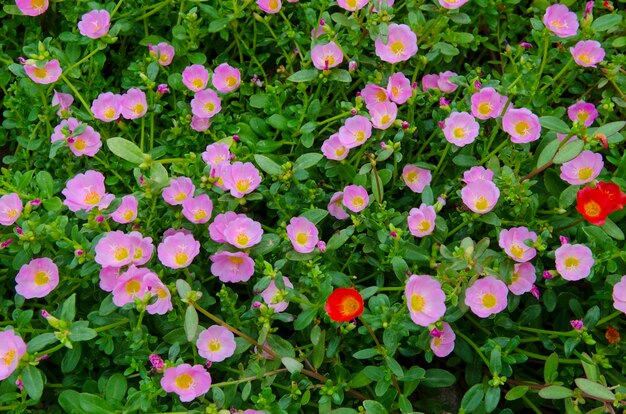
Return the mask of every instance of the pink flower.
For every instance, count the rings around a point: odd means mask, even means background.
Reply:
[[[287,292],[284,290],[279,290],[274,280],[272,280],[268,286],[261,294],[261,295],[265,302],[269,307],[274,309],[274,313],[279,313],[284,311],[287,309],[289,302],[284,301]],[[293,289],[293,285],[288,278],[283,276],[283,280],[284,286]]]
[[[0,381],[9,377],[17,368],[20,360],[26,354],[27,346],[23,339],[18,335],[16,335],[13,329],[9,329],[0,333]]]
[[[388,26],[388,36],[386,45],[379,34],[375,42],[375,52],[378,57],[385,62],[392,63],[396,63],[408,60],[417,53],[418,49],[417,42],[417,37],[413,31],[406,24],[397,24],[393,23]]]
[[[104,36],[108,33],[110,26],[110,15],[107,10],[94,10],[82,15],[81,20],[78,24],[79,31],[84,36],[94,39],[100,38]]]
[[[346,119],[345,124],[339,130],[339,139],[344,146],[349,149],[362,145],[370,138],[372,131],[372,124],[365,116],[357,115],[350,118]]]
[[[170,186],[163,189],[162,195],[165,202],[171,205],[181,205],[186,198],[192,197],[195,190],[195,187],[190,178],[182,176],[176,179],[170,179]]]
[[[196,342],[196,346],[198,350],[198,354],[209,361],[214,362],[220,362],[230,357],[234,354],[236,347],[235,336],[227,329],[218,325],[213,325],[201,332]]]
[[[452,93],[459,87],[448,79],[452,77],[459,75],[457,73],[450,71],[446,71],[439,74],[437,82],[438,87],[442,92],[447,93]]]
[[[386,91],[389,99],[399,105],[403,104],[411,97],[413,92],[410,81],[403,73],[399,72],[390,76],[388,82]]]
[[[153,368],[158,372],[162,372],[165,366],[165,364],[162,358],[157,354],[150,354],[149,357],[150,362]]]
[[[396,119],[397,115],[397,107],[395,103],[391,102],[384,102],[371,105],[368,109],[371,117],[373,126],[378,129],[384,130],[390,127]]]
[[[160,383],[164,391],[178,394],[182,402],[188,402],[208,392],[211,386],[211,376],[202,365],[199,364],[192,366],[188,364],[182,364],[176,367],[171,367],[166,369]]]
[[[437,336],[433,337],[430,343],[430,347],[434,354],[439,357],[445,357],[449,355],[454,349],[456,336],[450,325],[446,322],[442,322],[443,330],[439,332]]]
[[[207,146],[205,152],[202,153],[202,159],[210,166],[215,166],[220,163],[224,162],[228,163],[232,157],[232,155],[229,150],[229,146],[224,143],[214,143]]]
[[[116,222],[122,224],[126,224],[134,221],[137,217],[138,200],[132,195],[127,195],[122,198],[121,203],[117,209],[111,214],[111,218]]]
[[[227,173],[222,177],[224,181],[224,185],[233,197],[238,198],[242,198],[243,196],[252,192],[260,185],[262,179],[258,170],[252,163],[248,162],[244,163],[240,162],[235,162],[230,167]]]
[[[55,142],[61,140],[65,141],[74,155],[79,156],[85,155],[92,157],[98,152],[102,145],[100,134],[95,131],[91,126],[86,125],[71,117],[66,120],[61,121],[61,123],[54,128],[54,132],[51,136],[51,142]],[[75,131],[80,128],[84,130],[81,134],[75,135]]]
[[[16,0],[15,2],[20,11],[25,15],[30,16],[37,16],[42,14],[48,9],[49,5],[49,0]],[[5,378],[0,378],[1,379]]]
[[[108,292],[112,292],[120,278],[120,268],[114,267],[103,267],[99,273],[99,287],[103,290]]]
[[[560,169],[561,171],[560,178],[572,185],[580,185],[588,183],[597,178],[601,171],[604,165],[602,155],[588,150],[585,150],[573,159],[562,164]]]
[[[41,67],[36,64],[24,65],[24,69],[29,78],[34,82],[40,84],[50,84],[56,82],[62,74],[62,69],[61,69],[59,61],[54,58],[46,63]]]
[[[147,105],[146,96],[144,92],[137,88],[131,88],[123,95],[121,95],[120,99],[121,113],[124,118],[129,119],[135,119],[143,117],[147,111]]]
[[[473,116],[482,120],[499,117],[507,101],[507,97],[499,94],[494,88],[486,87],[475,93],[471,97],[471,111]]]
[[[244,218],[248,217],[244,214],[238,214],[232,211],[227,211],[226,213],[218,214],[215,218],[213,222],[209,226],[209,230],[210,236],[212,240],[218,243],[223,243],[227,241],[223,233],[227,226],[233,221],[238,218]]]
[[[261,10],[267,13],[274,14],[278,13],[281,10],[282,4],[281,0],[256,0],[257,5],[258,5]]]
[[[478,180],[468,184],[461,189],[462,200],[465,205],[471,210],[477,213],[482,214],[488,213],[494,208],[498,201],[500,193],[499,189],[493,182],[484,180]]]
[[[156,301],[146,307],[146,311],[150,314],[154,314],[163,315],[174,309],[171,300],[171,293],[167,287],[154,272],[149,272],[144,275],[143,282],[145,284],[147,291],[151,293],[152,296],[156,296]]]
[[[55,89],[53,97],[51,104],[53,107],[58,105],[59,107],[57,114],[59,117],[63,117],[65,112],[68,112],[70,107],[74,101],[73,95],[57,92]]]
[[[154,250],[154,246],[152,243],[152,237],[144,237],[140,232],[134,231],[129,234],[131,240],[132,252],[132,261],[134,265],[139,266],[144,264],[148,262],[151,258]]]
[[[438,80],[439,82],[439,75],[437,74],[428,74],[423,76],[422,81],[422,88],[425,92],[431,89],[439,89]]]
[[[556,269],[558,272],[565,280],[574,281],[580,280],[588,277],[595,262],[591,251],[587,246],[580,244],[565,244],[557,248],[555,252]]]
[[[318,230],[312,222],[303,217],[292,217],[289,225],[286,226],[286,231],[290,241],[297,252],[302,253],[310,253],[314,251],[318,241],[319,241],[318,234],[319,236]]]
[[[327,208],[330,214],[338,220],[342,220],[351,217],[347,212],[346,214],[343,204],[343,192],[335,192],[331,198]]]
[[[612,297],[614,302],[613,305],[616,309],[626,314],[626,275],[620,279],[620,281],[613,286]],[[0,379],[2,379],[2,375],[0,375]]]
[[[480,127],[472,115],[466,112],[453,112],[445,121],[445,126],[443,130],[446,140],[451,143],[459,147],[462,147],[472,143],[479,134]]]
[[[373,5],[373,9],[372,11],[376,13],[380,12],[382,10],[387,10],[391,9],[395,2],[395,0],[374,0],[372,1]]]
[[[603,61],[605,56],[605,52],[598,41],[592,40],[582,40],[577,42],[575,46],[569,49],[576,63],[581,66],[586,67],[597,67],[597,64]]]
[[[457,9],[459,8],[469,1],[470,0],[438,0],[440,4],[443,8],[450,9]]]
[[[65,197],[64,203],[71,211],[75,212],[82,209],[88,211],[96,207],[100,209],[106,209],[116,196],[105,193],[104,175],[99,172],[91,170],[87,170],[84,174],[78,174],[67,182],[65,189],[61,192]]]
[[[170,65],[175,55],[175,51],[174,47],[164,42],[159,42],[156,46],[149,44],[148,47],[151,55],[157,56],[157,62],[162,66],[166,66]]]
[[[506,308],[507,302],[508,289],[505,283],[491,276],[488,276],[481,279],[476,280],[471,286],[467,288],[465,295],[465,303],[471,310],[475,314],[481,318],[485,318],[493,314],[497,314]]]
[[[195,240],[193,236],[181,233],[177,233],[175,234],[164,238],[157,248],[157,252],[159,260],[163,265],[172,269],[178,269],[188,267],[199,253],[200,251],[200,243]]]
[[[388,91],[380,86],[373,84],[367,84],[361,92],[361,96],[365,102],[367,108],[369,109],[371,105],[378,103],[385,102],[389,101]]]
[[[525,241],[530,240],[535,244],[537,241],[537,233],[530,231],[525,227],[521,226],[522,227],[515,227],[508,230],[504,229],[499,232],[499,244],[504,250],[507,255],[517,262],[527,262],[534,258],[536,254],[536,249],[525,244]]]
[[[462,181],[468,184],[475,181],[480,180],[493,181],[494,172],[492,170],[479,166],[475,166],[464,172]]]
[[[339,161],[344,159],[349,155],[349,150],[341,141],[338,133],[331,135],[328,139],[324,141],[321,147],[322,152],[327,159]]]
[[[446,296],[442,289],[440,282],[431,276],[425,275],[412,275],[407,282],[405,289],[405,293],[406,301],[411,318],[413,322],[420,326],[426,327],[433,323],[437,322],[445,314],[446,310],[445,302]]]
[[[17,193],[10,193],[0,197],[0,224],[7,226],[14,224],[19,218],[23,209],[23,203]]]
[[[514,266],[514,270],[511,279],[511,283],[507,288],[515,295],[521,295],[525,293],[530,292],[536,280],[536,275],[534,266],[529,262],[525,262],[523,263],[516,263]]]
[[[422,193],[426,186],[430,185],[432,179],[432,175],[430,171],[413,165],[407,165],[403,168],[402,177],[406,185],[414,192],[418,193]]]
[[[578,121],[583,123],[587,127],[591,126],[595,120],[598,116],[598,112],[594,104],[585,102],[583,99],[570,106],[567,111],[569,117],[572,122]]]
[[[231,66],[226,63],[222,63],[215,68],[213,76],[211,81],[214,87],[218,91],[222,93],[230,92],[236,89],[240,86],[241,79],[241,75],[239,70]]]
[[[576,35],[579,25],[576,14],[570,11],[567,6],[560,4],[555,4],[548,7],[543,17],[543,22],[546,27],[557,36],[563,38]]]
[[[186,198],[182,204],[183,208],[182,213],[190,222],[197,224],[203,224],[209,221],[211,217],[213,206],[212,202],[208,195],[204,194],[201,194],[195,197]]]
[[[502,120],[503,129],[511,136],[511,141],[514,143],[528,143],[539,139],[541,131],[541,126],[538,117],[527,108],[510,108],[505,113]]]
[[[223,234],[226,242],[237,248],[242,249],[254,246],[260,242],[263,234],[261,224],[251,219],[244,215],[243,217],[238,217],[228,223],[224,229]]]
[[[131,237],[123,232],[118,230],[118,231],[107,232],[97,243],[95,249],[95,262],[104,267],[116,267],[118,268],[130,264],[133,259],[133,249]]]
[[[429,206],[423,203],[422,203],[419,208],[412,208],[409,213],[408,220],[408,227],[412,235],[420,238],[429,235],[434,231],[435,227],[436,212],[433,206]]]
[[[15,279],[16,283],[15,290],[19,294],[27,299],[38,298],[44,297],[57,287],[59,282],[59,277],[57,265],[50,258],[39,258],[37,259],[32,259],[29,263],[22,266],[19,271]]]
[[[359,212],[365,209],[369,203],[369,197],[367,191],[364,187],[356,185],[349,185],[344,188],[343,192],[343,196],[342,203],[345,207],[354,212]]]
[[[220,282],[227,283],[246,282],[251,278],[254,273],[255,262],[246,252],[238,252],[234,253],[223,251],[210,256],[211,264],[211,273],[219,278]]]
[[[368,2],[368,0],[337,0],[337,4],[342,8],[349,11],[354,11],[362,9]]]
[[[95,118],[105,122],[111,122],[119,119],[122,109],[122,102],[121,95],[111,93],[110,91],[105,93],[101,93],[93,102],[91,108]]]
[[[328,70],[337,66],[343,62],[343,53],[337,44],[333,40],[327,44],[324,45],[318,44],[313,47],[311,51],[311,59],[315,67],[320,70]]]
[[[191,120],[190,125],[193,130],[197,132],[203,132],[207,130],[210,126],[211,124],[210,118],[202,118],[196,115],[193,115]]]
[[[148,292],[147,285],[144,280],[145,276],[152,273],[148,268],[138,268],[133,265],[130,265],[127,271],[120,275],[112,291],[113,302],[116,306],[121,307],[129,303],[133,303],[135,298],[143,300],[146,293]]]
[[[196,93],[191,102],[192,113],[196,116],[202,118],[210,118],[212,117],[221,111],[221,99],[213,89],[207,89]]]
[[[194,92],[198,92],[206,88],[208,82],[209,76],[209,71],[203,66],[199,64],[193,64],[185,68],[182,73],[182,81],[185,86],[189,89]]]

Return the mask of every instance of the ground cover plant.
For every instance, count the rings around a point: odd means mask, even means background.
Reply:
[[[7,0],[0,12],[0,86],[3,92],[0,143],[0,411],[44,413],[372,413],[547,413],[620,412],[626,402],[626,386],[623,332],[626,307],[625,191],[626,30],[624,1],[365,0],[97,1]]]

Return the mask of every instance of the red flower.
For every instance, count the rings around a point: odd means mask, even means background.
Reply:
[[[598,182],[597,188],[605,194],[610,203],[612,207],[611,211],[615,211],[623,209],[626,204],[626,194],[623,193],[618,185],[614,183],[608,182]]]
[[[623,209],[626,204],[626,194],[622,193],[618,185],[607,182],[599,182],[596,188],[585,187],[577,192],[577,211],[581,213],[586,220],[595,225],[603,225],[608,215],[614,211]]]
[[[328,298],[327,302],[324,309],[332,320],[339,322],[347,322],[361,315],[364,309],[364,303],[361,295],[355,288],[336,288]]]

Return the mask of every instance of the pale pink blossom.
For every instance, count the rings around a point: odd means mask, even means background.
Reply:
[[[464,172],[462,181],[467,184],[479,180],[493,181],[494,173],[492,170],[479,166],[475,166]]]
[[[523,263],[516,263],[514,266],[514,270],[511,279],[511,284],[508,285],[508,289],[515,295],[521,295],[525,293],[530,292],[536,280],[535,267],[529,262],[525,262]]]
[[[211,264],[211,273],[219,278],[220,282],[227,283],[246,282],[251,278],[254,273],[255,262],[246,252],[238,252],[234,253],[223,251],[210,256]]]
[[[445,93],[450,93],[455,92],[458,86],[450,81],[450,78],[453,77],[458,76],[458,74],[454,72],[450,71],[446,71],[439,74],[437,81],[438,88]]]
[[[567,6],[560,4],[553,4],[547,8],[543,18],[543,23],[552,33],[561,38],[569,37],[576,35],[579,27],[579,23],[576,14],[570,11]]]
[[[198,350],[198,354],[209,361],[214,362],[220,362],[230,357],[234,354],[236,347],[235,336],[227,329],[218,325],[213,325],[201,332],[196,342],[196,346]]]
[[[446,322],[442,322],[442,331],[439,331],[439,333],[431,339],[430,346],[431,349],[435,355],[441,358],[448,356],[453,350],[455,346],[456,335],[449,324]]]
[[[508,288],[505,283],[491,276],[476,280],[465,292],[465,303],[471,310],[475,314],[482,319],[498,313],[505,309],[507,305]]]
[[[162,66],[166,66],[170,65],[175,55],[175,50],[173,46],[168,44],[169,43],[161,42],[156,45],[157,46],[149,44],[148,47],[151,55],[157,56],[157,62]]]
[[[369,197],[367,191],[364,187],[357,185],[348,185],[343,189],[343,193],[342,204],[351,211],[357,213],[363,210],[368,206],[369,202]]]
[[[101,93],[93,102],[91,108],[95,118],[105,122],[111,122],[119,119],[122,109],[122,102],[121,95],[115,94],[111,92],[107,92],[105,93]]]
[[[120,230],[105,233],[104,237],[100,238],[95,247],[95,262],[104,267],[114,267],[119,268],[133,262],[133,249],[131,237]]]
[[[254,246],[260,242],[263,234],[261,224],[251,219],[244,215],[245,216],[236,218],[227,224],[223,231],[223,235],[226,242],[237,248],[242,249]]]
[[[54,89],[54,94],[52,99],[51,106],[56,107],[54,106],[59,106],[57,113],[58,117],[62,117],[69,111],[70,107],[74,101],[73,96],[69,94],[58,92]]]
[[[131,88],[126,93],[121,96],[120,100],[121,112],[123,117],[127,119],[135,119],[143,117],[146,113],[148,108],[145,93],[141,90],[137,88]]]
[[[227,241],[224,235],[224,231],[228,225],[236,219],[241,218],[247,218],[246,214],[238,214],[232,211],[227,211],[226,213],[222,213],[217,215],[209,226],[209,230],[210,236],[212,240],[218,243],[223,243]]]
[[[438,0],[440,5],[444,8],[449,9],[457,9],[465,4],[470,0]]]
[[[292,217],[289,225],[286,226],[287,235],[295,250],[300,253],[310,253],[314,251],[319,239],[318,237],[319,233],[314,223],[303,217]]]
[[[341,141],[338,133],[331,135],[328,139],[324,141],[321,147],[321,151],[327,159],[332,160],[339,161],[345,159],[349,153],[349,149]]]
[[[418,193],[422,193],[426,186],[430,185],[432,179],[432,175],[430,171],[426,169],[421,168],[414,165],[409,164],[403,168],[402,177],[406,185],[414,192]]]
[[[63,120],[54,128],[54,132],[51,136],[51,143],[63,140],[75,156],[80,156],[84,155],[92,157],[98,152],[102,145],[100,134],[95,131],[91,126],[86,125],[71,116],[68,120]],[[79,128],[84,131],[79,134],[74,134]]]
[[[626,274],[620,280],[620,281],[613,286],[612,296],[613,300],[613,304],[614,308],[626,314]],[[0,379],[2,379],[1,375]]]
[[[65,197],[64,203],[71,211],[75,212],[82,209],[88,211],[94,208],[106,209],[116,196],[106,193],[104,182],[105,176],[99,172],[91,170],[87,170],[84,174],[78,174],[68,181],[65,188],[62,193]]]
[[[527,262],[533,259],[536,254],[536,249],[525,244],[525,242],[529,240],[536,244],[537,240],[537,233],[530,231],[525,227],[522,226],[509,229],[502,229],[499,234],[499,246],[504,250],[507,255],[517,262]]]
[[[138,202],[136,198],[132,195],[125,195],[122,199],[121,203],[117,209],[111,214],[111,218],[116,222],[122,224],[126,224],[134,221],[137,217]]]
[[[238,161],[232,164],[225,175],[223,177],[225,188],[230,191],[231,195],[236,198],[241,198],[255,190],[260,184],[262,180],[258,169],[250,162],[243,163]]]
[[[24,69],[29,78],[34,82],[40,84],[50,84],[56,82],[60,78],[62,71],[59,61],[55,59],[53,59],[42,65],[40,62],[40,65],[34,64],[28,64],[24,65]]]
[[[145,295],[148,291],[148,287],[144,280],[146,275],[152,273],[148,268],[138,268],[131,264],[126,271],[120,275],[112,291],[113,301],[116,306],[121,307],[129,303],[133,303],[135,298],[143,300]]]
[[[569,117],[572,122],[578,121],[583,123],[584,126],[588,127],[592,125],[595,120],[598,116],[598,112],[594,104],[585,102],[583,99],[570,106],[567,111]]]
[[[412,208],[407,219],[409,230],[413,236],[420,238],[429,235],[434,231],[435,227],[436,212],[433,206],[429,206],[423,203],[422,203],[419,208]]]
[[[23,15],[34,17],[43,14],[47,10],[49,6],[49,0],[16,0],[15,3]],[[1,379],[5,378],[0,378]]]
[[[359,10],[366,6],[368,2],[368,0],[337,0],[337,4],[342,8],[349,11],[354,11]]]
[[[404,24],[399,24],[391,23],[388,27],[388,33],[387,42],[384,44],[380,34],[375,42],[375,52],[378,57],[385,62],[392,63],[396,63],[406,61],[416,54],[418,50],[417,41],[417,37],[410,27]]]
[[[560,168],[561,171],[560,178],[568,183],[572,185],[582,185],[590,182],[597,178],[604,166],[602,155],[589,150],[585,150],[573,159],[562,164]]]
[[[555,251],[556,270],[564,279],[570,281],[577,281],[588,277],[595,262],[592,253],[591,249],[584,245],[580,244],[564,244]]]
[[[26,354],[27,346],[23,339],[15,333],[13,329],[8,329],[0,333],[0,381],[1,381],[9,377],[17,368],[22,357]],[[47,6],[47,0],[46,2],[46,8]]]
[[[405,289],[406,302],[412,321],[420,326],[426,327],[442,318],[446,311],[445,301],[446,297],[439,281],[431,276],[427,275],[412,275],[407,282]]]
[[[374,84],[368,83],[361,91],[361,96],[365,102],[367,108],[374,104],[383,102],[387,102],[389,99],[388,91],[380,86]]]
[[[103,267],[99,273],[99,287],[103,290],[108,292],[112,292],[116,285],[120,277],[120,268],[114,267]]]
[[[382,102],[371,105],[368,109],[372,120],[371,120],[373,127],[379,129],[384,130],[389,128],[393,123],[396,119],[398,110],[396,104],[392,102]]]
[[[179,177],[175,179],[170,179],[170,186],[163,188],[162,196],[165,202],[171,205],[181,205],[184,201],[184,200],[193,196],[195,189],[195,187],[190,178],[186,177]]]
[[[213,76],[211,80],[214,87],[218,92],[225,93],[230,92],[236,90],[240,86],[241,80],[241,75],[239,70],[231,66],[226,63],[222,63],[215,68]]]
[[[343,53],[337,44],[333,41],[332,41],[324,45],[318,44],[313,47],[311,51],[311,59],[315,67],[320,70],[327,70],[335,67],[339,65],[343,62]]]
[[[128,235],[131,239],[132,255],[132,260],[134,265],[139,266],[144,264],[148,262],[151,258],[154,251],[154,247],[151,237],[144,237],[139,231],[133,231]]]
[[[196,93],[191,102],[192,113],[196,116],[202,118],[211,118],[221,111],[221,99],[213,89],[206,89]]]
[[[403,73],[399,72],[390,76],[388,82],[386,91],[389,99],[399,105],[403,104],[411,97],[413,92],[410,81]]]
[[[597,64],[603,61],[605,56],[605,52],[600,43],[594,40],[581,40],[573,47],[569,49],[575,61],[578,65],[585,67],[597,67]]]
[[[471,112],[474,117],[484,120],[491,118],[496,118],[500,116],[508,98],[499,94],[494,88],[486,87],[475,93],[471,97]]]
[[[232,157],[232,155],[227,144],[217,142],[219,143],[214,143],[207,146],[205,152],[202,153],[202,159],[210,166],[215,166],[220,163],[224,162],[228,163]]]
[[[149,272],[144,275],[143,282],[145,285],[148,292],[150,292],[153,297],[156,296],[156,301],[147,306],[146,307],[146,311],[150,314],[155,315],[153,314],[163,315],[172,310],[173,310],[173,305],[171,299],[171,294],[168,288],[159,278],[155,273]]]
[[[505,132],[509,134],[513,143],[528,143],[539,139],[541,132],[541,125],[538,117],[527,108],[521,108],[517,109],[513,108],[509,108],[504,115],[502,121],[502,126]]]
[[[191,128],[195,131],[198,132],[203,132],[207,130],[210,126],[211,124],[210,118],[203,118],[196,115],[192,115],[192,119],[190,123]]]
[[[213,207],[213,203],[207,194],[201,194],[195,197],[190,197],[185,199],[182,204],[183,209],[182,214],[191,222],[197,224],[203,224],[209,221],[211,217]]]
[[[279,290],[274,280],[272,280],[268,286],[261,294],[261,295],[267,306],[274,309],[274,313],[279,313],[284,311],[287,309],[289,302],[285,301],[284,298],[286,295],[286,290]],[[282,276],[284,287],[293,289],[293,285],[287,277]]]
[[[349,149],[362,145],[371,137],[372,131],[372,124],[365,116],[357,115],[350,118],[346,119],[344,125],[339,130],[339,139],[344,146]]]
[[[203,66],[199,64],[193,64],[185,68],[182,73],[182,81],[185,86],[190,90],[194,92],[199,92],[206,88],[208,82],[209,76],[209,71]]]
[[[439,75],[437,74],[427,74],[422,77],[422,88],[425,92],[431,89],[439,89],[438,80],[439,82]]]
[[[58,286],[59,280],[58,267],[50,258],[39,258],[33,259],[27,264],[22,265],[15,279],[16,282],[15,291],[26,299],[41,298],[46,296]]]
[[[175,367],[171,367],[166,369],[163,376],[159,382],[164,391],[178,394],[182,402],[188,402],[208,392],[211,386],[211,376],[202,365],[199,364],[192,366],[188,364],[182,364]]]
[[[256,2],[259,8],[263,11],[270,14],[275,14],[281,11],[282,4],[281,0],[256,0]]]
[[[172,269],[178,269],[188,267],[193,261],[200,251],[200,243],[194,239],[193,235],[178,233],[171,236],[165,237],[164,239],[157,248],[157,254],[160,262],[165,266]]]
[[[343,192],[335,192],[332,197],[327,207],[327,209],[332,216],[339,220],[341,220],[351,217],[345,210],[343,204]]]
[[[478,180],[468,184],[462,188],[461,193],[463,203],[471,210],[477,213],[482,214],[488,213],[494,208],[498,201],[500,193],[499,189],[493,182],[485,180]]]
[[[82,15],[81,19],[78,23],[78,29],[82,35],[93,39],[97,39],[103,37],[108,33],[110,26],[110,13],[106,10],[93,10]]]
[[[466,112],[452,112],[445,121],[445,126],[443,130],[444,135],[447,141],[459,147],[462,147],[472,143],[478,135],[480,130],[480,126],[476,121],[473,116]]]
[[[22,212],[23,208],[23,203],[18,194],[16,193],[10,193],[0,197],[0,224],[7,226],[14,224],[19,218]]]

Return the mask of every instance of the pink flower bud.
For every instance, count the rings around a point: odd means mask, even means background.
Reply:
[[[439,101],[439,103],[441,107],[445,107],[449,105],[450,101],[443,97],[441,97]]]
[[[24,233],[21,227],[17,226],[16,225],[16,229],[15,229],[17,234],[19,235],[23,235]]]
[[[350,61],[348,67],[349,68],[349,72],[354,72],[357,68],[357,62],[353,61]]]
[[[403,130],[407,130],[410,126],[410,124],[406,121],[402,121],[401,126],[401,127]]]
[[[96,222],[101,223],[104,221],[104,217],[105,216],[101,215],[95,218]]]
[[[443,334],[444,332],[440,330],[435,327],[430,331],[430,335],[435,338],[440,338]]]
[[[445,128],[445,123],[443,121],[439,121],[438,124],[438,125],[441,129]]]
[[[474,83],[474,87],[476,90],[480,90],[482,87],[482,83],[480,81],[476,80]]]
[[[36,206],[40,205],[42,201],[39,199],[34,199],[36,200],[33,200],[29,203],[33,206]]]
[[[582,320],[571,320],[570,323],[573,329],[574,329],[578,331],[582,330],[584,325]]]
[[[17,379],[15,383],[16,386],[21,390],[25,389],[24,388],[23,382],[19,379]]]
[[[353,108],[352,110],[351,108],[351,113],[352,115],[356,115],[357,114],[357,110]]]
[[[569,239],[567,237],[563,236],[559,236],[559,238],[561,245],[564,245],[569,243]]]
[[[320,240],[319,242],[318,240],[317,246],[320,251],[320,252],[324,253],[326,250],[326,243],[324,241]]]
[[[533,285],[531,289],[531,293],[538,301],[540,298],[540,293],[536,285]]]
[[[45,355],[41,355],[41,356],[36,358],[36,361],[39,361],[46,360],[50,357],[49,356],[48,354],[43,354]]]
[[[234,141],[239,142],[240,140],[239,136],[237,135],[233,135],[232,137]]]
[[[320,20],[319,25],[322,26],[326,25],[325,24],[325,20],[323,18],[321,19]]]
[[[413,82],[411,86],[413,90],[417,89],[418,85],[418,83],[417,82]]]
[[[437,202],[441,203],[443,207],[444,206],[446,205],[446,199],[440,196],[437,198]]]
[[[157,93],[162,94],[169,93],[169,89],[167,84],[159,84],[157,88]]]
[[[78,249],[76,251],[75,249],[74,255],[78,257],[82,256],[84,252],[82,251],[84,250]]]
[[[10,238],[0,244],[0,249],[4,249],[5,248],[14,241],[12,240],[14,239]]]
[[[19,58],[18,56],[18,62],[21,64],[26,64],[26,59],[24,59],[24,58],[20,56]]]
[[[41,316],[45,318],[46,319],[47,319],[51,316],[48,311],[47,311],[44,309],[43,308],[40,312]]]
[[[518,45],[521,47],[525,49],[529,49],[532,48],[532,44],[527,42],[522,42]]]
[[[139,183],[141,186],[145,186],[146,184],[146,182],[143,175],[140,175],[139,179]]]
[[[390,232],[390,237],[395,238],[399,237],[398,236],[397,232],[393,231]]]
[[[254,301],[252,305],[254,308],[258,308],[261,307],[262,304],[260,303],[262,302],[256,301],[255,302]]]
[[[155,354],[149,354],[149,359],[153,367],[157,372],[161,372],[164,368],[164,364],[163,360],[159,355]]]
[[[299,50],[298,48],[294,48],[293,50],[293,54],[297,56],[299,54]]]
[[[212,361],[207,360],[205,363],[206,368],[209,369],[212,365]]]
[[[543,275],[544,280],[545,279],[552,279],[553,277],[552,273],[550,271],[544,270],[542,275]]]

